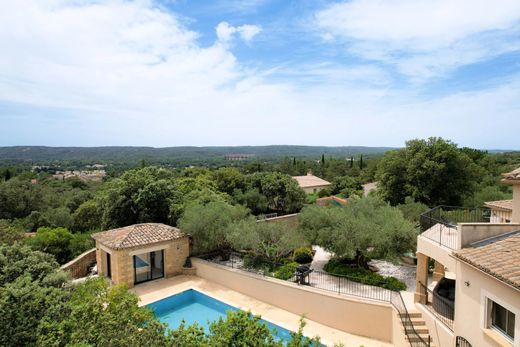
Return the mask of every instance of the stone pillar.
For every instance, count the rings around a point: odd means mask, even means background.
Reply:
[[[436,261],[435,260],[435,265],[433,275],[433,279],[434,281],[438,281],[445,276],[445,267],[440,262]]]
[[[418,303],[427,304],[427,293],[425,289],[421,285],[427,286],[428,282],[428,264],[429,258],[425,255],[421,253],[417,252],[416,254],[417,258],[416,281],[416,291],[414,297],[414,302]]]

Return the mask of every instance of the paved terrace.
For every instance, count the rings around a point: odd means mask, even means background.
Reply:
[[[140,305],[142,306],[184,291],[190,289],[194,289],[207,295],[241,309],[245,310],[249,310],[254,314],[260,315],[264,319],[289,330],[294,331],[298,329],[300,316],[242,294],[223,286],[196,276],[179,276],[171,278],[158,280],[139,285],[131,290],[140,297]],[[307,324],[304,330],[305,336],[313,336],[318,335],[324,344],[332,346],[335,342],[341,342],[346,346],[385,347],[393,346],[391,344],[347,333],[324,325],[308,319],[306,319]]]

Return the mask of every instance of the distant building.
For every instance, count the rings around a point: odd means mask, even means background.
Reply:
[[[56,179],[62,180],[74,177],[76,177],[83,181],[94,181],[98,182],[102,180],[106,175],[105,170],[89,170],[91,171],[83,170],[75,170],[73,171],[61,171],[55,172],[57,173],[52,176]]]
[[[307,193],[315,193],[321,190],[330,187],[331,183],[318,177],[313,175],[309,172],[306,176],[293,176],[293,179],[295,179],[300,187]]]
[[[513,204],[513,200],[503,200],[499,201],[495,201],[485,202],[485,207],[488,207],[491,211],[490,219],[490,223],[510,223],[512,219]]]
[[[253,154],[228,154],[224,156],[226,160],[235,161],[239,161],[246,160],[253,156]]]

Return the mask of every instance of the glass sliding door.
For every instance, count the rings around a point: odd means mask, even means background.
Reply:
[[[134,265],[135,281],[136,284],[164,277],[164,257],[163,250],[159,250],[161,251],[157,251],[135,255],[134,254],[133,261]]]
[[[163,251],[162,250],[160,251],[151,252],[150,254],[151,260],[151,280],[156,279],[164,277],[164,266]]]

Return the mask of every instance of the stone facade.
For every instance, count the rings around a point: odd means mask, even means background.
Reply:
[[[133,260],[134,255],[163,250],[164,252],[164,277],[168,278],[178,274],[182,274],[184,262],[190,253],[190,241],[188,236],[179,239],[171,240],[149,245],[122,249],[117,250],[108,248],[96,240],[96,254],[99,274],[103,275],[107,275],[107,253],[110,253],[111,263],[111,279],[114,284],[126,284],[130,287],[133,287],[135,282],[135,276]]]

